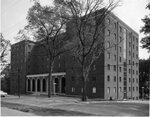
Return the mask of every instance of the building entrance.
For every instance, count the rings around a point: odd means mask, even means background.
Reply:
[[[54,86],[53,84],[54,88],[54,96],[56,94],[60,94],[65,93],[66,81],[65,77],[58,77],[60,78],[57,77],[55,78],[54,79]]]

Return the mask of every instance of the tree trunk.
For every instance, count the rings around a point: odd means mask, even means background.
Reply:
[[[53,66],[53,62],[54,61],[50,62],[49,67],[49,71],[48,84],[48,98],[52,97],[51,96],[51,84],[52,76]]]
[[[82,97],[82,101],[87,101],[86,88],[86,79],[84,75],[82,76],[83,78],[82,82],[83,80],[83,88]]]

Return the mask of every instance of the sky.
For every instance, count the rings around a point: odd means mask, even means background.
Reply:
[[[33,4],[33,0],[0,0],[1,9],[0,10],[0,20],[1,18],[0,27],[0,32],[2,32],[3,36],[12,43],[12,44],[16,42],[17,41],[13,38],[17,36],[17,32],[24,27],[27,23],[27,22],[26,18],[28,10]],[[139,42],[143,36],[144,38],[144,35],[140,33],[140,31],[141,27],[145,24],[140,20],[150,13],[150,11],[146,10],[145,8],[148,2],[150,2],[150,0],[121,0],[120,6],[118,7],[113,11],[115,15],[116,15],[124,22],[128,25],[139,34]],[[140,47],[139,50],[139,58],[142,59],[147,59],[150,57],[150,53],[145,49],[143,49]],[[41,4],[43,5],[47,5],[52,3],[52,0],[40,0]],[[141,46],[140,42],[139,45],[139,46]]]

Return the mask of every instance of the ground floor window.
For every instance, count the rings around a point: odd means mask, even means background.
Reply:
[[[93,87],[92,92],[92,93],[96,93],[96,87]]]

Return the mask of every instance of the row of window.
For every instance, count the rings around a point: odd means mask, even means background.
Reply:
[[[110,80],[110,76],[108,74],[107,79],[108,83]],[[122,77],[119,77],[119,82],[122,82]],[[114,80],[112,81],[116,82],[116,76],[114,76]],[[133,80],[133,84],[135,82],[135,78],[132,78]],[[130,79],[129,77],[129,82],[131,82],[131,77]],[[136,83],[138,83],[138,79],[136,79]]]
[[[137,43],[138,43],[138,38],[137,38],[134,36],[130,34],[129,33],[129,38],[132,38],[133,42],[135,41],[135,38]],[[108,17],[106,20],[107,25],[110,25],[110,19]],[[123,32],[123,28],[120,26],[119,27],[119,32],[122,33]],[[116,30],[117,26],[116,22],[113,23],[113,24],[113,25]]]
[[[107,57],[108,59],[111,59],[111,53],[110,52],[107,52]],[[117,60],[117,55],[116,54],[114,54],[114,60],[116,61]],[[121,56],[119,56],[119,62],[122,62],[122,57]],[[136,55],[136,58],[138,59],[138,54]],[[129,60],[129,64],[131,64],[131,60]],[[133,61],[133,65],[134,65],[134,61]],[[134,56],[134,53],[133,53],[133,56]],[[137,64],[137,63],[136,63]],[[137,66],[138,66],[138,65]]]
[[[110,94],[110,87],[107,87],[107,93]],[[123,92],[122,89],[122,87],[119,87],[119,92]],[[116,93],[116,87],[114,87],[113,90],[114,93]],[[129,91],[131,91],[131,87],[129,87]],[[135,87],[133,87],[133,91],[135,91]],[[138,91],[138,87],[136,87],[136,91]]]
[[[106,32],[106,36],[110,36],[111,34],[111,32],[109,28]],[[123,41],[122,37],[120,35],[118,42],[119,43]],[[116,33],[114,33],[113,36],[116,41],[117,38]],[[129,47],[131,47],[131,42],[129,42]],[[136,50],[138,50],[138,46],[137,45]],[[138,37],[137,39],[137,44],[138,42]],[[133,40],[136,40],[134,38],[133,38]],[[134,50],[134,46],[133,44],[133,48]],[[134,42],[134,41],[133,41],[133,42]]]

